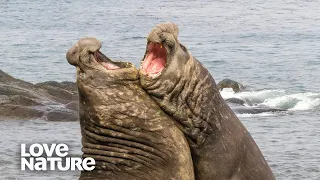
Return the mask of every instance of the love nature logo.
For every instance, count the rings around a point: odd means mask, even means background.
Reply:
[[[27,147],[26,144],[21,144],[21,170],[26,171],[24,170],[39,171],[56,170],[65,171],[69,170],[92,171],[95,167],[95,160],[90,157],[83,158],[77,157],[68,157],[69,147],[65,144],[62,143],[58,144],[43,144],[35,143]]]

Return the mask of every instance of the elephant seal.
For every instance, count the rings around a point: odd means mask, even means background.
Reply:
[[[190,180],[194,179],[194,173],[190,149],[184,136],[183,132],[176,127],[173,120],[165,114],[140,86],[138,70],[130,63],[124,62],[113,62],[99,51],[101,44],[96,38],[82,38],[67,53],[66,57],[70,64],[76,66],[77,72],[77,83],[79,94],[79,112],[82,137],[82,145],[83,157],[91,157],[95,159],[96,165],[94,171],[81,171],[80,180],[89,179],[101,179],[121,180],[125,179],[166,180],[172,179],[183,180]]]
[[[243,125],[226,103],[221,96],[213,78],[205,67],[189,53],[186,47],[179,43],[178,38],[178,27],[172,23],[163,23],[154,27],[147,37],[147,43],[146,52],[141,62],[140,75],[140,81],[142,86],[147,92],[167,114],[175,119],[186,136],[189,142],[192,154],[195,171],[195,178],[199,180],[218,179],[266,180],[275,179],[273,174],[265,159],[251,136]]]

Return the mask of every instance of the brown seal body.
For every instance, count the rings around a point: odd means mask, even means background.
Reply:
[[[94,158],[96,162],[96,168],[92,171],[82,171],[79,179],[95,179],[130,180],[134,179],[159,180],[169,180],[171,179],[190,180],[194,179],[194,173],[190,149],[185,138],[183,133],[174,125],[174,121],[164,113],[140,86],[138,71],[134,68],[132,64],[123,62],[114,62],[109,59],[100,52],[101,43],[97,40],[93,38],[84,38],[68,51],[67,56],[68,62],[77,67],[77,83],[79,94],[79,101],[80,121],[82,137],[82,145],[83,157],[90,157]]]
[[[183,45],[178,42],[178,27],[172,23],[164,23],[156,26],[151,32],[148,37],[147,51],[141,65],[140,76],[140,80],[143,87],[156,101],[163,110],[177,121],[188,139],[192,153],[196,179],[202,180],[213,179],[269,180],[270,179],[275,179],[273,174],[265,159],[253,139],[240,121],[226,103],[221,96],[213,78],[208,71],[200,62],[193,57]]]

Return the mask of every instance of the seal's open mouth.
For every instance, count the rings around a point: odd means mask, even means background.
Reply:
[[[147,50],[144,58],[141,65],[142,72],[148,76],[153,78],[159,76],[165,67],[167,60],[167,52],[165,47],[163,47],[163,45],[159,43],[149,42],[147,46]]]
[[[124,68],[128,67],[128,63],[122,62],[115,62],[110,59],[98,50],[99,51],[94,52],[93,54],[94,60],[104,67],[108,70],[114,70],[122,68]]]

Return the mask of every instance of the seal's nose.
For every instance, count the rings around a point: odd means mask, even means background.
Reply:
[[[69,64],[76,66],[79,58],[78,47],[78,42],[77,44],[70,48],[67,53],[66,56],[67,61],[68,59]]]
[[[95,38],[85,37],[87,38],[81,38],[73,47],[69,49],[66,55],[66,59],[68,60],[69,64],[76,66],[78,65],[80,58],[80,54],[81,56],[86,56],[91,53],[93,53],[97,51],[101,48],[102,45],[100,41]],[[84,60],[82,59],[82,60],[83,62]],[[86,59],[88,58],[83,58]]]

